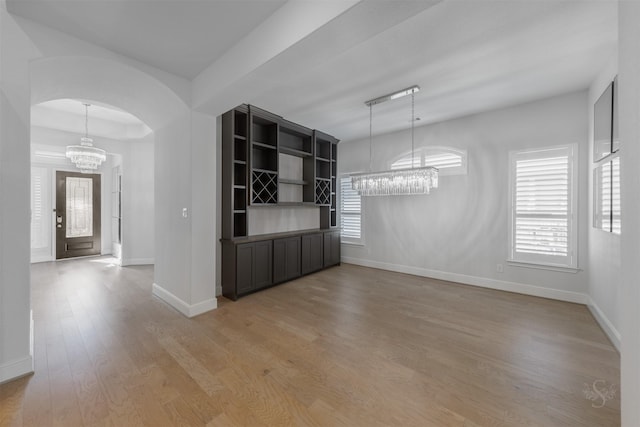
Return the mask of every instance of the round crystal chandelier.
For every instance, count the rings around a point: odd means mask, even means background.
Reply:
[[[369,130],[369,172],[351,175],[352,187],[360,196],[384,196],[429,194],[432,189],[438,187],[438,169],[431,166],[414,167],[414,132],[415,112],[414,95],[420,88],[416,85],[397,92],[364,102],[369,108],[370,123]],[[373,105],[402,97],[411,94],[411,139],[412,167],[407,169],[398,169],[376,172],[372,172],[372,109]]]
[[[88,136],[88,108],[91,104],[83,103],[85,107],[85,136],[81,138],[80,145],[71,145],[66,147],[66,157],[70,159],[82,173],[94,173],[106,159],[106,151],[93,146],[93,139]]]

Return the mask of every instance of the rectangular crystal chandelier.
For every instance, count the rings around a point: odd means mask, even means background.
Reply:
[[[352,187],[361,196],[415,195],[424,194],[429,194],[432,189],[438,187],[438,169],[430,166],[414,167],[407,169],[396,169],[378,172],[370,172],[351,175]],[[370,166],[371,171],[372,129],[372,109],[373,105],[405,96],[411,95],[412,101],[411,135],[412,149],[412,163],[413,165],[414,142],[414,125],[415,119],[414,94],[419,91],[419,86],[414,86],[364,102],[370,108],[369,150]]]
[[[377,196],[429,194],[432,188],[438,188],[438,169],[434,167],[429,166],[420,168],[404,169],[399,169],[386,171],[355,174],[351,175],[352,183],[352,188],[358,192],[361,196]]]

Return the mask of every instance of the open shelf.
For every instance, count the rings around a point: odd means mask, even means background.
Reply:
[[[222,232],[223,238],[230,238],[247,236],[247,216],[246,212],[248,199],[247,195],[248,175],[248,156],[249,152],[248,141],[248,130],[249,116],[247,108],[242,106],[223,114],[222,119],[222,135],[223,139],[222,154],[223,161],[222,168],[222,195],[223,205]]]
[[[247,183],[246,162],[241,164],[237,163],[234,164],[233,173],[233,185],[244,186],[246,187]]]
[[[243,137],[246,141],[247,133],[247,120],[248,118],[246,113],[237,111],[234,118],[234,135],[237,137]]]
[[[285,120],[281,120],[279,130],[279,143],[280,151],[282,152],[303,157],[306,156],[312,156],[313,154],[312,138],[313,132],[312,130]]]
[[[280,145],[280,152],[286,154],[294,156],[303,157],[311,157],[313,153],[298,150],[293,148],[285,147],[287,146]]]
[[[251,123],[252,121],[251,134],[252,143],[260,143],[277,148],[278,132],[278,122],[252,114]]]
[[[254,143],[252,151],[252,170],[259,170],[257,169],[272,171],[277,173],[278,167],[278,156],[276,150],[268,149],[264,149]]]
[[[254,148],[258,148],[272,150],[276,150],[276,146],[270,144],[254,141],[253,140],[252,145]]]
[[[309,183],[308,182],[303,180],[289,179],[279,178],[279,183],[281,184],[300,185],[306,185]]]

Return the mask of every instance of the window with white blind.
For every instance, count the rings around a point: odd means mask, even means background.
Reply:
[[[350,176],[345,176],[340,178],[340,204],[341,226],[341,237],[343,242],[348,243],[362,243],[362,236],[361,223],[362,218],[361,197],[356,191],[352,189]]]
[[[621,207],[620,162],[620,157],[616,157],[611,161],[612,177],[612,185],[611,189],[612,193],[611,218],[611,231],[616,234],[621,234]]]
[[[513,152],[510,155],[510,261],[531,263],[551,266],[577,268],[576,231],[576,170],[575,163],[577,145],[570,145],[551,148]]]
[[[620,158],[616,157],[612,159],[602,162],[593,170],[594,186],[594,227],[601,230],[617,234],[621,234],[620,173]]]
[[[465,175],[467,172],[467,155],[466,150],[462,150],[442,146],[438,147],[423,147],[416,149],[414,153],[405,154],[393,161],[390,165],[390,169],[402,169],[414,167],[431,166],[438,168],[440,175]]]

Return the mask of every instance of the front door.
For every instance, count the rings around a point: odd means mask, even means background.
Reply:
[[[83,256],[97,255],[101,254],[101,218],[100,175],[57,171],[56,176],[56,259],[60,259]]]

